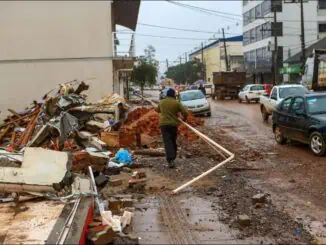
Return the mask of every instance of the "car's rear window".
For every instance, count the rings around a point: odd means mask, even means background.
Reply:
[[[264,86],[262,85],[255,85],[257,86],[252,86],[250,90],[253,91],[257,91],[264,90]]]
[[[185,92],[180,94],[180,100],[183,101],[187,101],[201,99],[205,98],[204,94],[199,90],[197,91],[193,91]]]
[[[302,86],[303,87],[291,87],[279,88],[279,97],[283,99],[284,98],[292,96],[298,96],[303,95],[309,93],[309,90]]]

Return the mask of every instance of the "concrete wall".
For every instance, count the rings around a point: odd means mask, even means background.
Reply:
[[[19,110],[34,99],[38,100],[49,90],[61,83],[76,79],[96,78],[88,82],[91,86],[89,93],[91,100],[98,99],[102,96],[112,92],[112,44],[111,1],[0,1],[0,28],[1,32],[0,45],[0,82],[1,86],[0,93],[0,110],[4,111],[8,108]],[[5,116],[0,113],[0,117]]]

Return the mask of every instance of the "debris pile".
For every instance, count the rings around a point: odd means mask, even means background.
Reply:
[[[152,108],[138,108],[127,115],[128,117],[124,125],[124,128],[133,131],[139,130],[141,134],[144,134],[153,137],[160,135],[159,120],[159,114]],[[181,124],[179,127],[178,133],[182,136],[186,137],[189,140],[194,140],[198,138],[195,134],[188,129],[185,125]],[[199,118],[194,117],[190,112],[186,122],[193,126],[201,126],[205,122]]]

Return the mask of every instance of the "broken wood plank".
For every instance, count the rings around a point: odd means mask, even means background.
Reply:
[[[15,116],[19,118],[20,117],[22,116],[18,114],[20,113],[18,113],[12,109],[6,109]]]
[[[28,142],[30,138],[31,137],[36,125],[37,121],[38,118],[41,112],[41,111],[38,107],[37,111],[39,111],[34,116],[28,125],[25,131],[24,132],[22,137],[18,145],[23,146],[25,146]]]
[[[5,136],[11,128],[11,126],[7,126],[0,134],[0,143],[2,140],[4,136],[5,138]]]
[[[24,119],[28,118],[32,116],[37,112],[35,111],[33,111],[33,112],[27,115],[21,117],[15,120],[13,120],[9,122],[5,123],[1,125],[0,124],[0,128],[13,124],[14,124]]]

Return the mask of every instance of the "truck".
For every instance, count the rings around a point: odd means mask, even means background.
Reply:
[[[242,87],[244,86],[246,78],[246,73],[244,72],[214,72],[213,75],[213,82],[214,86],[212,95],[212,99],[223,100],[227,97],[231,98],[232,99],[236,99],[241,88]]]
[[[307,58],[304,69],[304,75],[303,73],[301,84],[306,87],[310,90],[317,91],[326,91],[326,50],[319,49],[315,49],[310,57]]]

